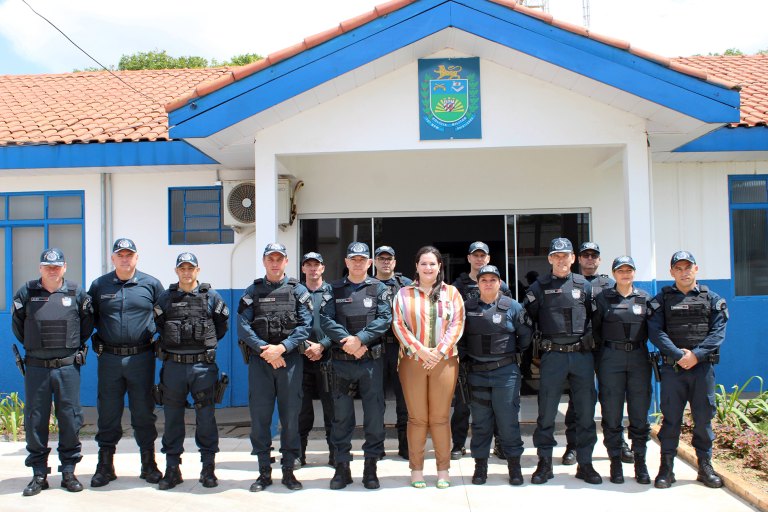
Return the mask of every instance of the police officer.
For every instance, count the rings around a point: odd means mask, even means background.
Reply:
[[[281,428],[280,446],[283,484],[290,490],[299,490],[303,487],[293,474],[295,459],[300,457],[300,441],[298,429],[298,415],[301,408],[303,361],[298,348],[309,336],[313,318],[309,310],[310,292],[294,278],[287,277],[285,271],[288,261],[286,247],[279,243],[270,243],[265,248],[262,261],[266,271],[265,277],[256,279],[246,290],[239,303],[238,312],[238,336],[248,362],[249,372],[249,403],[251,422],[252,453],[258,457],[259,476],[250,488],[250,492],[259,492],[272,484],[270,460],[271,440],[270,426],[276,402]]]
[[[538,465],[531,478],[532,484],[542,484],[553,478],[552,463],[552,450],[556,443],[554,436],[555,419],[564,384],[568,381],[572,393],[576,415],[576,446],[578,463],[576,477],[590,484],[601,484],[602,479],[592,466],[592,453],[596,440],[594,413],[596,394],[594,382],[594,359],[592,351],[594,346],[589,318],[592,308],[592,288],[583,276],[571,272],[571,266],[575,260],[572,243],[567,238],[556,238],[551,241],[548,259],[553,271],[548,275],[538,278],[527,291],[524,305],[532,319],[536,322],[542,338],[540,345],[541,359],[537,425],[533,438],[539,457]]]
[[[196,255],[189,252],[183,252],[177,256],[175,272],[179,280],[162,293],[155,308],[155,319],[160,337],[157,349],[157,357],[163,362],[160,383],[156,388],[156,399],[164,406],[165,428],[162,440],[162,452],[166,454],[166,471],[159,483],[159,490],[168,490],[183,482],[180,470],[181,455],[184,451],[185,423],[184,419],[187,396],[191,394],[196,415],[195,441],[201,454],[202,469],[199,481],[207,488],[218,486],[215,474],[215,455],[218,451],[218,429],[215,417],[215,402],[227,380],[219,383],[217,366],[215,360],[217,343],[226,333],[228,328],[229,310],[220,295],[207,283],[198,283],[200,269]]]
[[[496,424],[501,438],[503,451],[507,459],[510,485],[523,485],[520,461],[523,451],[519,422],[521,372],[519,367],[520,353],[530,344],[532,332],[530,320],[526,312],[517,301],[500,293],[501,276],[496,266],[486,265],[479,270],[477,275],[480,295],[465,302],[466,321],[462,340],[469,360],[469,381],[472,391],[472,437],[470,446],[475,465],[472,483],[478,485],[486,483],[491,440]]]
[[[50,472],[48,457],[49,420],[51,413],[51,395],[55,403],[55,412],[59,429],[58,453],[61,464],[58,469],[62,474],[61,486],[71,492],[83,491],[83,487],[74,474],[76,464],[82,459],[79,433],[84,419],[80,403],[80,366],[85,363],[85,344],[93,329],[91,298],[75,283],[64,280],[66,264],[63,252],[56,247],[42,251],[39,268],[41,278],[29,281],[19,289],[13,297],[12,331],[25,348],[24,364],[18,363],[24,375],[26,404],[23,412],[28,455],[24,464],[33,469],[33,478],[23,490],[23,496],[33,496],[48,488],[47,476]]]
[[[591,284],[593,296],[597,296],[602,290],[615,286],[615,281],[605,274],[599,274],[598,269],[601,262],[600,249],[597,243],[589,241],[581,244],[578,255],[578,261],[581,274]],[[576,455],[575,414],[570,390],[568,390],[569,400],[565,418],[566,449],[562,458],[562,465],[572,465],[576,463]],[[622,431],[621,438],[622,447],[621,460],[626,463],[633,463],[633,454],[624,440]]]
[[[316,252],[310,252],[303,255],[301,269],[305,277],[305,285],[313,297],[310,303],[313,319],[312,328],[309,338],[304,342],[303,352],[306,359],[303,366],[303,399],[299,417],[299,432],[301,443],[300,465],[306,465],[306,451],[309,435],[314,423],[313,397],[319,396],[322,408],[326,441],[329,449],[329,466],[335,467],[332,445],[330,439],[331,427],[333,416],[333,405],[329,377],[330,367],[329,349],[332,341],[323,333],[320,324],[320,312],[325,302],[332,300],[332,287],[322,279],[325,267],[322,255]]]
[[[333,341],[331,352],[336,387],[333,392],[334,414],[331,436],[336,462],[336,471],[329,485],[332,490],[342,489],[353,482],[350,469],[352,436],[355,426],[353,397],[358,389],[362,399],[365,441],[362,446],[365,460],[362,482],[366,489],[376,489],[380,487],[377,475],[377,462],[384,454],[384,406],[382,338],[392,322],[391,300],[389,288],[378,280],[366,274],[372,263],[369,248],[365,243],[353,242],[348,246],[345,261],[349,274],[345,277],[332,283],[334,299],[326,303],[321,316],[322,329]]]
[[[155,485],[163,477],[156,464],[154,444],[157,437],[152,389],[155,375],[155,361],[152,340],[156,330],[153,308],[164,289],[159,280],[136,269],[139,257],[134,242],[126,238],[118,238],[113,245],[112,263],[116,269],[94,280],[89,289],[93,302],[96,331],[92,339],[93,348],[98,355],[97,443],[99,447],[98,464],[90,486],[101,487],[116,479],[113,461],[116,446],[123,434],[121,422],[126,391],[134,435],[140,450],[141,464],[140,478]]]
[[[654,311],[648,322],[650,340],[660,351],[663,364],[660,369],[661,381],[660,401],[663,420],[658,436],[661,446],[661,462],[659,472],[655,479],[655,488],[669,488],[675,481],[673,468],[685,405],[689,403],[694,424],[692,444],[698,457],[698,473],[697,480],[712,488],[719,488],[724,484],[711,465],[712,444],[714,436],[710,423],[715,414],[714,396],[715,390],[714,364],[719,361],[719,349],[724,339],[728,312],[725,300],[706,286],[697,282],[698,267],[693,255],[686,251],[678,251],[672,255],[670,272],[675,285],[665,287],[655,296],[651,304]]]
[[[634,287],[635,264],[631,256],[620,256],[613,261],[612,270],[617,283],[596,296],[592,320],[594,337],[600,349],[597,368],[604,440],[610,460],[610,482],[624,483],[621,453],[622,449],[623,413],[626,399],[629,422],[629,436],[632,441],[633,459],[635,463],[635,478],[638,483],[651,484],[645,460],[650,428],[648,417],[651,399],[651,369],[646,342],[648,338],[647,320],[651,313],[649,293]]]
[[[388,387],[392,388],[395,396],[396,410],[396,426],[398,438],[398,455],[404,459],[408,460],[408,450],[407,431],[408,413],[398,373],[399,344],[390,327],[384,335],[384,378],[385,394]],[[374,264],[376,271],[375,277],[389,288],[391,297],[395,296],[402,287],[412,284],[412,280],[395,271],[396,263],[396,257],[395,250],[390,246],[384,245],[377,248],[374,253]]]
[[[470,273],[462,272],[452,285],[457,288],[465,302],[480,295],[477,280],[477,275],[479,270],[490,262],[489,246],[480,240],[470,244],[468,251],[467,259],[470,265]],[[466,452],[465,445],[469,427],[470,417],[470,405],[464,403],[460,397],[458,385],[453,400],[454,407],[451,418],[451,430],[453,441],[453,446],[451,452],[451,460],[459,460]],[[500,445],[500,441],[496,439],[494,450],[494,454],[500,458],[504,459],[504,455]],[[502,281],[500,289],[503,294],[511,298],[512,294],[506,282]],[[460,351],[459,355],[460,359],[464,359],[463,348],[464,344],[460,342],[459,347]]]

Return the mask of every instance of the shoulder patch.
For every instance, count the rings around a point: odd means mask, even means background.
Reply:
[[[519,311],[517,316],[517,320],[520,325],[524,325],[530,328],[534,325],[530,317],[525,309],[521,309],[521,311]]]
[[[158,305],[156,305],[155,304],[154,309],[155,316],[161,316],[164,312],[162,308]]]
[[[651,300],[649,304],[649,308],[655,312],[661,308],[661,305],[656,298],[655,298]]]
[[[24,305],[21,301],[17,300],[14,300],[13,302],[14,310],[19,310],[23,309]]]
[[[528,291],[526,294],[526,302],[530,304],[535,302],[536,300],[536,298],[533,292],[532,291]]]
[[[385,287],[385,288],[379,295],[379,300],[383,301],[388,302],[391,300],[392,296],[392,292],[390,288],[389,287]]]

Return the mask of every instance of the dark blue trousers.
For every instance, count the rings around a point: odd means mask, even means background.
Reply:
[[[533,436],[533,441],[539,456],[551,457],[553,447],[557,444],[554,437],[555,420],[564,385],[568,381],[572,394],[576,418],[576,442],[577,460],[579,464],[587,464],[592,462],[592,452],[597,439],[594,418],[594,412],[596,401],[596,392],[594,382],[594,355],[590,352],[563,353],[551,351],[543,354],[541,360],[537,426]]]
[[[330,449],[330,435],[333,417],[333,408],[332,395],[330,391],[324,391],[322,375],[320,368],[321,361],[312,361],[304,360],[303,379],[302,383],[303,395],[302,406],[299,415],[299,434],[303,444],[305,443],[314,424],[314,411],[313,400],[315,396],[319,397],[322,406],[324,425],[327,443]]]
[[[73,364],[56,369],[52,369],[30,366],[26,366],[24,422],[28,455],[25,461],[25,465],[32,468],[36,474],[48,474],[49,436],[49,421],[51,413],[51,397],[53,396],[55,414],[59,429],[59,437],[58,450],[60,462],[59,472],[74,472],[75,465],[82,459],[79,434],[83,421],[83,415],[80,403],[80,367]]]
[[[203,362],[188,364],[166,361],[161,371],[161,382],[164,386],[163,395],[163,406],[165,418],[165,425],[162,441],[162,452],[166,454],[167,465],[178,465],[184,451],[185,425],[185,414],[187,395],[193,394],[192,403],[199,401],[205,403],[195,407],[196,418],[195,439],[203,463],[213,463],[219,448],[219,439],[215,413],[215,405],[212,403],[218,378],[218,365]],[[206,394],[201,400],[195,400],[194,395],[198,393]]]
[[[602,420],[601,424],[604,436],[604,444],[610,457],[620,456],[622,449],[623,418],[624,404],[626,400],[629,423],[628,431],[634,453],[645,455],[650,431],[648,416],[652,395],[651,378],[652,369],[645,348],[639,348],[629,352],[607,346],[601,349],[598,371],[599,397],[602,413]]]
[[[252,455],[257,455],[259,467],[270,466],[271,436],[271,422],[276,403],[280,422],[280,452],[282,456],[281,464],[283,468],[293,468],[295,459],[300,456],[300,440],[298,426],[298,417],[302,402],[302,390],[303,356],[296,350],[283,355],[287,367],[275,369],[260,357],[252,354],[249,363],[249,408],[251,420],[251,431]]]
[[[406,433],[408,418],[408,413],[398,372],[398,365],[399,343],[391,343],[387,342],[385,348],[385,352],[383,360],[384,384],[385,394],[386,388],[391,387],[394,393],[395,398],[396,416],[396,427],[399,432]]]
[[[354,361],[333,360],[333,365],[337,381],[358,382],[364,416],[363,424],[365,441],[362,446],[365,458],[378,458],[384,455],[385,430],[384,425],[383,362],[383,357],[375,360],[365,359]],[[331,442],[334,448],[336,463],[352,461],[351,448],[351,441],[356,422],[353,399],[344,388],[333,392],[334,417],[331,435]]]
[[[470,420],[471,410],[469,405],[463,403],[459,394],[460,393],[458,385],[454,394],[452,414],[450,420],[453,445],[464,447],[468,434]]]
[[[714,436],[711,425],[711,421],[715,414],[715,381],[714,366],[708,362],[700,362],[690,370],[684,370],[665,365],[660,369],[661,379],[660,404],[663,420],[658,437],[661,444],[661,454],[676,455],[685,405],[689,402],[694,425],[692,444],[699,458],[711,458]]]
[[[472,457],[485,459],[489,457],[492,438],[494,434],[494,426],[497,428],[504,454],[509,457],[520,457],[523,453],[523,442],[521,436],[519,421],[521,372],[517,364],[511,364],[494,370],[469,373],[469,382],[472,387],[473,399],[471,405],[472,429],[473,433],[470,444]]]
[[[151,391],[155,376],[155,356],[152,350],[137,355],[125,356],[103,353],[98,357],[98,386],[97,407],[98,419],[97,424],[98,432],[95,438],[100,449],[114,450],[123,433],[121,423],[126,392],[128,396],[128,404],[131,415],[131,424],[134,431],[134,436],[140,451],[154,451],[154,443],[157,438],[156,417],[154,412],[155,404]]]

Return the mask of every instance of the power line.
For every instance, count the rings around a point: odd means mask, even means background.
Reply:
[[[73,45],[84,54],[99,66],[110,74],[130,89],[156,104],[160,104],[162,103],[132,86],[101,63],[71,39],[70,37],[44,16],[38,12],[25,0],[20,0],[31,9],[30,10],[49,24],[69,41]]]

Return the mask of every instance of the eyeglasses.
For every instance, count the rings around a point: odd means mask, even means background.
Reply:
[[[590,252],[586,252],[581,254],[580,253],[580,257],[587,259],[597,259],[601,257],[598,253]]]

